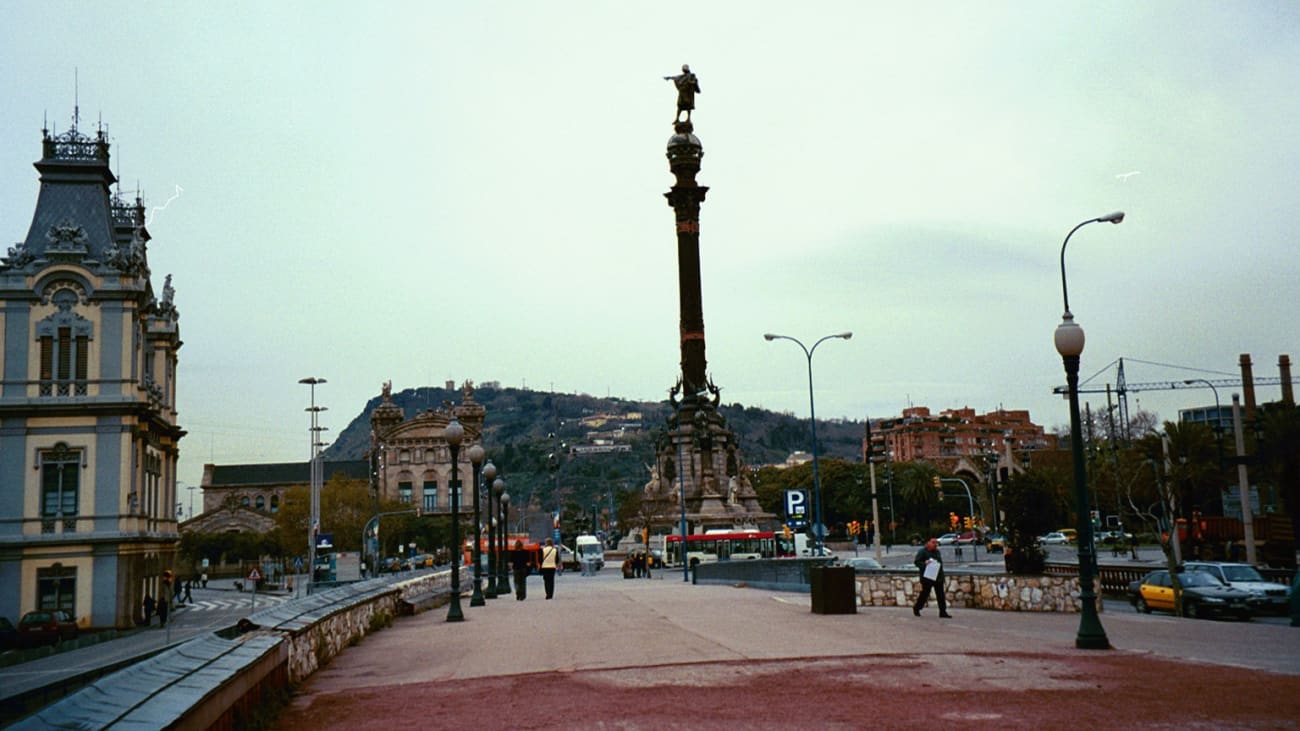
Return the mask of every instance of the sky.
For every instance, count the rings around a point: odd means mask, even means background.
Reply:
[[[793,342],[763,340],[766,331],[813,341],[847,329],[853,339],[824,341],[811,359],[818,418],[893,417],[909,406],[1025,409],[1048,430],[1068,423],[1068,404],[1051,390],[1065,381],[1052,336],[1062,314],[1060,246],[1075,224],[1121,209],[1126,220],[1079,228],[1065,252],[1071,309],[1088,336],[1080,371],[1092,386],[1115,382],[1112,362],[1125,357],[1128,382],[1238,377],[1238,354],[1252,354],[1256,377],[1276,377],[1279,353],[1298,359],[1296,217],[1300,170],[1300,6],[1292,2],[698,2],[411,2],[55,3],[14,1],[0,13],[0,237],[25,239],[37,197],[41,126],[65,132],[77,105],[83,132],[104,124],[123,193],[145,195],[154,289],[171,273],[183,342],[178,373],[182,499],[208,464],[304,461],[310,451],[307,376],[328,379],[315,390],[328,442],[391,380],[395,391],[451,381],[661,400],[680,372],[674,215],[662,196],[674,183],[664,156],[677,94],[667,77],[689,62],[700,83],[693,120],[705,152],[698,181],[710,188],[701,212],[701,263],[709,370],[725,401],[809,415],[808,362]],[[1208,389],[1130,393],[1129,408],[1176,420],[1178,409],[1214,403]],[[1277,386],[1260,387],[1260,401],[1279,398]]]

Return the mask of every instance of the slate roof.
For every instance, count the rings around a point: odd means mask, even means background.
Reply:
[[[264,485],[306,484],[310,482],[310,462],[296,462],[290,463],[250,464],[236,465],[217,465],[213,467],[211,487],[226,487]],[[369,478],[369,464],[367,460],[324,461],[323,479],[326,483],[337,474],[348,478],[365,480]]]

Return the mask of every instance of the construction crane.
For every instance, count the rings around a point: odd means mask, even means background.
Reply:
[[[1110,394],[1114,393],[1117,397],[1120,426],[1125,440],[1129,440],[1129,413],[1126,395],[1130,392],[1161,390],[1216,388],[1243,388],[1241,377],[1213,379],[1203,378],[1127,383],[1125,377],[1124,358],[1120,357],[1106,366],[1078,386],[1079,394],[1106,393],[1109,401]],[[1223,376],[1228,374],[1216,371],[1131,359],[1142,364]],[[1107,383],[1100,386],[1088,386],[1087,384],[1113,366],[1117,369],[1114,385]],[[1254,376],[1253,381],[1256,386],[1282,384],[1282,378]],[[1068,386],[1059,386],[1053,389],[1053,394],[1068,395]]]

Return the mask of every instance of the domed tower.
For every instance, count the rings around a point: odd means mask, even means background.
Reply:
[[[673,123],[674,133],[668,140],[666,154],[676,182],[665,196],[675,215],[679,277],[681,375],[669,394],[674,410],[656,444],[657,458],[645,495],[663,507],[666,520],[678,514],[688,534],[711,528],[751,527],[772,522],[774,515],[763,512],[745,470],[737,439],[718,410],[720,390],[707,375],[700,260],[700,209],[709,188],[696,182],[704,151],[690,118],[694,105],[694,95],[700,91],[696,77],[685,64],[680,75],[668,77],[678,89],[678,114]]]

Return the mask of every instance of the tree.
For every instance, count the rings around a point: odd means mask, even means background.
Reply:
[[[366,481],[336,475],[322,487],[320,495],[320,532],[333,535],[335,549],[339,551],[359,551],[362,532],[367,521],[377,512]],[[279,512],[275,516],[281,554],[287,556],[306,555],[310,514],[310,489],[305,486],[291,488],[285,492]],[[399,510],[406,506],[395,504],[383,509]]]
[[[1015,573],[1041,573],[1046,559],[1045,551],[1037,543],[1037,537],[1056,528],[1068,512],[1066,499],[1061,488],[1062,475],[1042,469],[1032,469],[1011,476],[1000,492],[999,505],[1004,514],[1004,527],[1008,552],[1006,563],[1008,571]]]

